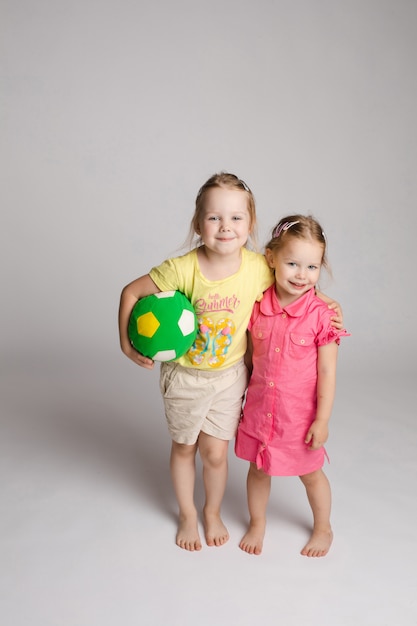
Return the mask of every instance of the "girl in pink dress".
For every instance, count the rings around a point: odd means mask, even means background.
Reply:
[[[249,325],[249,342],[248,354],[252,356],[252,371],[242,418],[237,433],[235,451],[238,457],[250,461],[247,483],[250,525],[240,544],[241,549],[251,554],[261,554],[266,523],[266,510],[270,492],[271,476],[299,476],[305,487],[313,515],[313,533],[300,554],[312,557],[326,556],[332,541],[332,531],[330,523],[331,495],[329,482],[322,469],[326,453],[323,446],[328,437],[328,427],[335,391],[337,351],[341,336],[347,335],[345,330],[337,330],[331,325],[329,308],[316,296],[315,289],[322,267],[327,267],[325,236],[319,223],[310,216],[293,215],[283,218],[273,230],[271,239],[266,248],[266,258],[275,275],[275,283],[266,291],[262,300],[255,303]]]

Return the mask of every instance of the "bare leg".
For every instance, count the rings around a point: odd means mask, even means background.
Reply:
[[[263,470],[258,470],[255,464],[251,463],[248,473],[247,480],[247,489],[248,505],[250,516],[250,522],[248,530],[240,542],[239,547],[244,551],[250,554],[260,555],[262,551],[266,525],[266,511],[270,493],[271,483],[271,477],[263,472]]]
[[[172,442],[170,466],[171,468],[171,475],[175,493],[179,507],[179,521],[176,542],[178,546],[189,551],[200,550],[202,546],[198,530],[198,524],[197,513],[194,502],[195,470],[195,457],[197,449],[197,444],[192,445],[180,444]]]
[[[317,471],[300,477],[306,489],[307,495],[313,514],[313,531],[309,540],[302,550],[300,554],[311,557],[321,557],[327,554],[332,543],[333,535],[330,523],[331,501],[331,491],[328,479],[321,469]]]
[[[221,505],[226,487],[228,468],[227,454],[228,452],[228,441],[221,440],[201,432],[199,436],[198,444],[203,466],[203,478],[205,490],[205,502],[203,514],[206,542],[208,546],[220,546],[227,542],[229,538],[228,532],[221,518]]]

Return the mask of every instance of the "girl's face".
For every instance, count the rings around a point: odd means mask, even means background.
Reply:
[[[247,243],[251,228],[246,191],[219,187],[210,189],[207,193],[203,212],[197,232],[206,248],[213,252],[223,255],[232,255],[238,252]]]
[[[276,250],[266,249],[266,257],[270,267],[274,269],[275,275],[276,291],[279,299],[282,306],[286,306],[296,300],[318,283],[322,262],[324,249],[322,244],[314,240],[300,239],[291,237],[283,248]]]

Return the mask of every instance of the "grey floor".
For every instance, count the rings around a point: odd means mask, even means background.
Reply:
[[[303,488],[297,478],[274,478],[264,552],[259,558],[245,554],[237,547],[247,519],[245,496],[246,464],[230,455],[230,477],[223,513],[232,538],[223,548],[206,548],[198,553],[186,553],[175,546],[175,505],[168,473],[169,442],[158,393],[157,373],[139,371],[119,354],[100,357],[97,362],[59,365],[53,360],[42,365],[9,366],[2,376],[0,458],[1,502],[0,611],[2,625],[9,626],[224,625],[281,624],[285,626],[407,626],[417,624],[417,525],[416,380],[395,374],[377,375],[339,371],[339,385],[328,450],[331,462],[327,469],[334,496],[333,517],[335,540],[331,551],[325,559],[307,559],[298,553],[308,536],[311,519]],[[201,482],[197,486],[197,498],[201,506]]]

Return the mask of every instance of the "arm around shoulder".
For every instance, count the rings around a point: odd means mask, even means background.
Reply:
[[[148,274],[146,274],[128,284],[123,288],[120,299],[119,312],[118,318],[119,328],[120,345],[123,353],[135,363],[149,369],[153,369],[153,361],[145,357],[139,353],[132,347],[128,334],[128,325],[130,316],[133,308],[138,300],[154,293],[158,293],[160,290]]]
[[[341,307],[339,303],[320,291],[316,291],[316,295],[323,301],[328,305],[328,308],[334,311],[334,315],[330,318],[332,326],[338,330],[342,330],[344,325],[343,322],[343,312]]]

